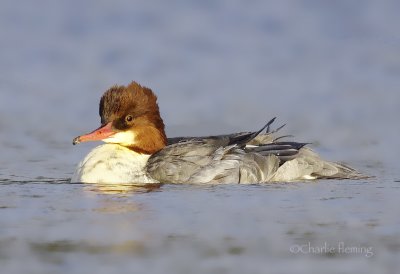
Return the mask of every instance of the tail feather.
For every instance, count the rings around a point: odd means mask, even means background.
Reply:
[[[318,178],[325,179],[367,179],[371,177],[366,175],[365,175],[350,167],[343,163],[333,162],[324,162],[327,163],[325,164],[330,166],[330,168],[329,169],[325,169],[321,172],[318,173]],[[326,170],[328,170],[332,171],[333,170],[337,172],[326,172]]]
[[[298,157],[302,159],[306,162],[313,167],[312,173],[310,175],[316,178],[327,179],[360,179],[367,178],[369,177],[362,174],[356,170],[342,163],[331,162],[323,160],[320,156],[308,148],[304,148],[300,150]]]

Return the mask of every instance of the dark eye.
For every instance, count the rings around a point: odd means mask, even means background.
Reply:
[[[125,118],[126,122],[131,122],[133,120],[133,116],[131,115],[127,115]]]

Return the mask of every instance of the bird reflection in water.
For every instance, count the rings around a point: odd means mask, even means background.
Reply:
[[[158,190],[161,186],[163,184],[141,184],[137,183],[139,184],[85,184],[84,187],[85,191],[89,192],[89,193],[112,194],[127,194],[142,193],[146,193]]]
[[[131,213],[141,211],[142,206],[132,199],[133,195],[148,193],[160,189],[161,184],[83,184],[84,190],[89,196],[95,196],[99,199],[92,211],[101,213],[112,214]]]

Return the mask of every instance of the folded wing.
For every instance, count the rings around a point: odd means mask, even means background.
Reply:
[[[163,183],[206,183],[210,184],[239,183],[244,184],[266,182],[287,181],[322,178],[346,179],[345,178],[357,179],[366,177],[346,165],[323,160],[315,153],[306,147],[307,143],[293,142],[279,142],[280,138],[274,139],[273,134],[280,129],[270,132],[270,126],[275,118],[270,121],[260,130],[256,132],[244,132],[226,135],[199,137],[180,137],[168,139],[169,145],[151,157],[147,165],[147,171],[153,178]],[[266,133],[260,133],[265,129]]]

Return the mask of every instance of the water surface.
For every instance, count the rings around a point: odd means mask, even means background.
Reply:
[[[147,3],[124,1],[42,1],[3,1],[0,5],[0,188],[0,262],[2,273],[166,273],[344,273],[356,270],[362,273],[393,273],[399,268],[400,238],[399,198],[400,174],[397,161],[400,107],[400,61],[399,2],[395,1],[222,1],[155,1]],[[147,187],[72,184],[68,181],[76,164],[95,144],[71,145],[73,137],[98,127],[97,107],[100,95],[112,84],[128,84],[132,79],[152,88],[158,95],[160,107],[169,136],[217,134],[257,129],[274,116],[278,116],[277,125],[288,123],[281,134],[294,134],[298,141],[313,142],[312,147],[327,159],[345,162],[374,178],[357,181],[326,181],[255,185],[193,186],[167,185]]]

